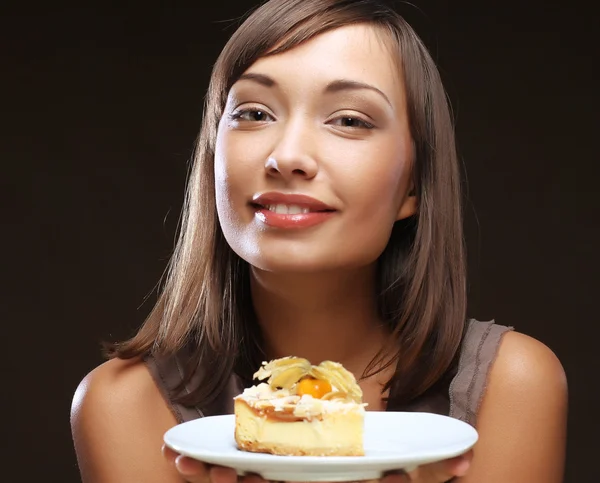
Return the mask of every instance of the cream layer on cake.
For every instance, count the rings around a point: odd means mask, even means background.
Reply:
[[[363,445],[364,404],[340,399],[323,400],[307,395],[298,396],[285,389],[273,390],[267,383],[262,383],[247,389],[235,398],[234,405],[236,419],[235,438],[240,449],[255,452],[263,452],[280,455],[321,456],[360,456],[364,454]]]

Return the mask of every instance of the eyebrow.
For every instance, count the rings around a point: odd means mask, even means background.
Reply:
[[[338,79],[331,82],[326,86],[325,91],[327,93],[334,93],[353,90],[369,90],[378,94],[392,107],[392,103],[385,93],[375,86],[363,82],[347,79]],[[243,73],[238,80],[249,80],[269,88],[277,86],[277,82],[272,78],[264,74],[256,73]]]

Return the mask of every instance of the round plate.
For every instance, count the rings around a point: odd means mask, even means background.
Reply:
[[[473,427],[457,419],[429,413],[403,412],[367,412],[365,416],[364,439],[365,456],[280,456],[242,451],[238,449],[234,439],[235,415],[207,417],[176,425],[164,434],[165,445],[181,454],[211,464],[232,467],[241,475],[252,473],[261,475],[264,479],[274,481],[353,481],[381,478],[385,472],[396,470],[411,470],[420,465],[458,456],[469,450],[479,438]]]

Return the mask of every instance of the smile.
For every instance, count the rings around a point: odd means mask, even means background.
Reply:
[[[260,223],[269,227],[283,229],[299,229],[312,227],[320,224],[328,220],[336,212],[332,211],[311,211],[307,208],[298,207],[293,205],[289,206],[283,205],[273,205],[266,207],[256,206],[255,217]]]
[[[336,210],[316,199],[305,195],[295,194],[271,193],[267,193],[253,197],[251,205],[255,211],[255,219],[260,223],[269,227],[283,229],[295,229],[308,228],[322,223],[330,219]]]
[[[302,207],[298,205],[293,205],[278,204],[274,205],[270,205],[263,207],[270,211],[279,214],[291,214],[289,215],[305,214],[311,212],[310,208],[306,207]]]

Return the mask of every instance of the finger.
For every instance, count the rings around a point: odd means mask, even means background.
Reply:
[[[409,477],[404,471],[400,470],[401,471],[391,472],[386,474],[380,481],[382,483],[409,483]]]
[[[243,475],[245,476],[242,479],[242,483],[267,483],[265,479],[263,479],[260,475],[254,474]]]
[[[454,476],[464,476],[467,472],[470,467],[473,456],[473,450],[471,450],[466,453],[462,455],[445,461],[446,469],[449,472]]]
[[[163,444],[162,448],[161,449],[163,455],[167,460],[170,463],[174,464],[176,459],[179,454]]]
[[[469,453],[450,459],[430,464],[423,465],[409,473],[410,481],[417,481],[420,483],[436,483],[449,480],[454,477],[464,476],[467,472],[470,466],[473,453]]]
[[[208,472],[210,479],[210,483],[237,483],[237,472],[232,468],[225,467],[219,466],[212,466]]]
[[[209,483],[209,470],[205,464],[194,459],[179,455],[175,460],[175,466],[180,475],[185,478],[185,480],[191,483]]]

